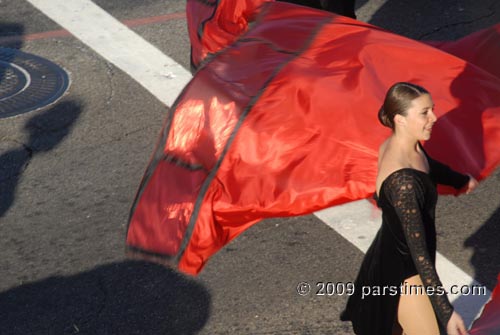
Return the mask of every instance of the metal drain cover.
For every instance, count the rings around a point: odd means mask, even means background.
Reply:
[[[42,108],[56,101],[65,93],[69,86],[69,78],[67,73],[62,68],[51,62],[38,56],[22,52],[18,50],[0,47],[0,119],[10,117]]]

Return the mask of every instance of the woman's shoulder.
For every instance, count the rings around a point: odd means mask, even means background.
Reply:
[[[379,165],[386,151],[386,149],[388,145],[390,138],[388,138],[379,146],[378,159]]]
[[[420,183],[422,179],[429,175],[428,173],[411,167],[401,167],[395,169],[389,173],[387,175],[383,182],[384,183],[396,184],[407,183]]]
[[[380,190],[387,185],[396,186],[404,184],[413,184],[420,183],[422,179],[428,176],[428,172],[421,170],[409,165],[407,161],[403,158],[397,148],[392,147],[389,140],[387,140],[379,147],[379,153],[378,172],[376,184],[377,188],[377,192],[379,195]]]
[[[396,162],[384,163],[380,166],[379,173],[377,177],[377,193],[379,196],[384,188],[385,192],[390,191],[391,192],[405,190],[413,190],[417,191],[423,189],[424,179],[428,177],[428,173],[424,171],[420,170]]]
[[[425,178],[429,178],[427,173],[423,171],[409,167],[403,167],[391,172],[382,183],[379,191],[381,196],[387,199],[391,203],[397,200],[398,204],[402,199],[424,199],[427,192],[426,182]]]

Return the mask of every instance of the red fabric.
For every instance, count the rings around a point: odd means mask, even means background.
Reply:
[[[232,1],[218,1],[218,7],[204,7],[194,0],[188,0],[190,25],[195,25],[208,17],[203,34],[193,37],[193,31],[200,31],[199,27],[189,26],[193,43],[193,60],[200,63],[209,52],[218,52],[202,65],[170,111],[157,148],[134,203],[127,236],[127,246],[136,253],[173,261],[184,273],[197,274],[213,254],[247,228],[263,218],[304,214],[337,204],[371,196],[375,188],[378,147],[391,131],[378,123],[377,113],[387,89],[396,81],[410,81],[425,87],[432,93],[439,119],[433,131],[433,138],[424,145],[430,154],[459,171],[471,173],[480,179],[490,174],[500,161],[500,78],[461,59],[432,47],[385,31],[364,23],[329,13],[279,2],[269,2],[260,7],[261,1],[246,1],[244,9],[231,5]],[[257,21],[250,26],[246,20],[256,15]],[[228,35],[219,35],[218,24]],[[235,30],[226,20],[238,23]],[[259,9],[258,15],[247,8]]]
[[[191,59],[194,66],[197,68],[201,61],[206,58],[208,54],[212,54],[231,44],[243,33],[248,29],[249,22],[253,21],[259,9],[263,3],[271,0],[215,0],[193,1],[187,1],[186,7],[188,30],[192,48],[192,52]]]
[[[500,37],[500,24],[498,24],[489,28],[476,32],[457,41],[433,42],[427,42],[430,44],[446,52],[465,60],[470,63],[483,69],[500,78],[500,61],[494,57],[500,55],[500,45],[499,41]]]
[[[472,327],[469,333],[472,335],[496,335],[500,334],[500,275],[499,273],[497,284],[491,296],[491,300],[485,305],[480,317],[474,322]]]

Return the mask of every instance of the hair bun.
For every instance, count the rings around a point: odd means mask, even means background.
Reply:
[[[410,108],[412,100],[424,94],[430,94],[425,88],[411,83],[403,82],[398,82],[391,87],[386,94],[383,104],[378,113],[378,118],[381,124],[392,129],[394,132],[395,128],[394,118],[397,114],[406,116],[407,110]]]
[[[378,118],[380,122],[383,126],[388,127],[392,129],[393,127],[392,123],[383,106],[379,109],[378,116]]]

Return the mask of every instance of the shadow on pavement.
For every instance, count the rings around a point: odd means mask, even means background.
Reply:
[[[500,219],[500,206],[493,214],[476,232],[466,239],[464,246],[473,249],[473,254],[470,261],[474,269],[474,278],[482,287],[486,286],[491,292],[497,283],[497,277],[500,271],[500,247],[498,243],[498,238]],[[471,316],[479,315],[487,301],[489,297],[481,288],[469,288],[466,294],[462,294],[453,303],[456,308],[468,311]],[[494,333],[481,332],[481,334],[498,334]]]
[[[14,335],[19,334],[138,334],[144,335],[194,334],[203,328],[209,317],[210,303],[210,296],[207,290],[200,284],[191,279],[164,267],[150,263],[134,261],[125,261],[120,263],[113,263],[98,267],[90,271],[67,277],[51,277],[42,281],[22,285],[0,294],[0,334]]]
[[[18,23],[0,22],[0,47],[16,49],[20,49],[23,45],[22,41],[23,40],[17,37],[24,35],[24,25]]]
[[[498,236],[500,232],[500,206],[493,214],[474,234],[467,238],[464,244],[466,248],[472,248],[474,252],[471,259],[471,263],[475,270],[475,279],[479,282],[486,285],[491,291],[496,284],[498,275],[500,271],[500,246],[498,242]]]
[[[24,26],[20,24],[16,23],[0,23],[0,48],[20,49],[23,44],[20,39],[16,39],[8,40],[12,36],[18,36],[23,35],[24,31]],[[3,87],[1,85],[5,78],[5,68],[1,62],[9,63],[14,59],[3,59],[0,63],[0,88]],[[1,88],[0,91],[0,100],[2,97],[3,92]],[[2,38],[7,39],[2,42]]]
[[[27,143],[19,143],[19,142],[0,139],[0,149],[4,148],[0,153],[0,217],[2,217],[14,202],[15,198],[15,191],[20,178],[23,172],[28,166],[31,160],[36,154],[46,152],[55,148],[70,132],[82,110],[81,103],[71,100],[61,102],[42,112],[38,112],[27,121],[24,128],[29,134],[29,138]]]
[[[0,48],[19,49],[23,46],[22,40],[15,38],[11,39],[9,38],[23,35],[24,31],[24,26],[20,24],[14,23],[0,23]],[[7,70],[8,66],[7,65],[13,61],[15,57],[13,54],[4,54],[0,49],[0,54],[2,55],[0,59],[0,100],[4,98],[9,95],[9,93],[12,89],[12,87],[5,83],[6,77],[8,74]],[[0,121],[2,116],[2,111],[0,108]],[[1,180],[1,174],[0,176],[0,182]]]

